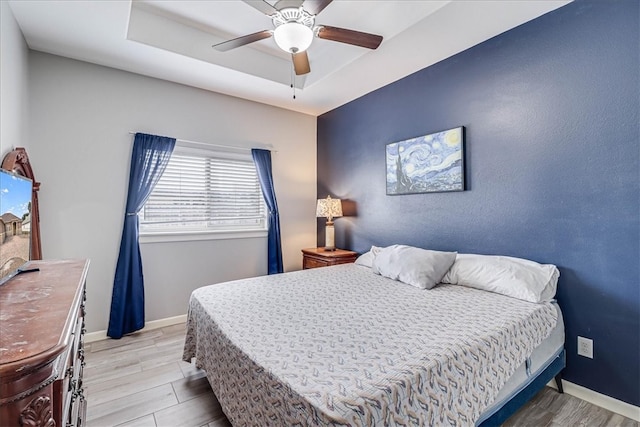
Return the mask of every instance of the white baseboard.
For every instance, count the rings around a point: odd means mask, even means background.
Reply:
[[[164,327],[182,323],[185,323],[187,319],[187,314],[146,322],[144,328],[139,331],[145,331],[162,328]],[[83,340],[87,343],[103,340],[109,338],[107,335],[107,330],[103,330],[94,332],[86,333]]]
[[[563,389],[565,393],[573,396],[603,408],[636,421],[640,421],[640,407],[632,405],[581,386],[564,380],[562,380]],[[557,389],[554,379],[547,384],[551,388]]]

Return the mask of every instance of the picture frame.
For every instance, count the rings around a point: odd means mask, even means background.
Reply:
[[[386,195],[398,195],[424,193],[465,191],[464,165],[465,127],[461,126],[450,129],[396,142],[389,143],[385,145],[386,161]]]

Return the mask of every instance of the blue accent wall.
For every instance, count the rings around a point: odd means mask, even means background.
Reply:
[[[372,245],[407,244],[431,249],[515,256],[558,265],[560,272],[558,299],[565,317],[567,362],[564,379],[634,405],[640,405],[640,183],[639,88],[640,13],[638,0],[578,0],[318,117],[318,196],[342,197],[346,216],[335,220],[337,246],[363,252]],[[385,144],[459,126],[466,126],[466,191],[396,196],[385,195]],[[594,339],[594,359],[577,356],[577,335]],[[318,244],[323,245],[322,222],[318,223]]]

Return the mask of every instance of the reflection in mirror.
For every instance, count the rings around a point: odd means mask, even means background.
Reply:
[[[31,180],[32,184],[31,209],[30,214],[30,234],[31,238],[30,255],[31,260],[42,260],[42,255],[40,235],[39,216],[38,191],[41,184],[36,181],[26,150],[21,147],[19,147],[14,150],[9,152],[4,158],[0,167],[3,169],[25,177]]]

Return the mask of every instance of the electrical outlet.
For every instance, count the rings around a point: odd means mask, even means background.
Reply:
[[[577,353],[579,355],[593,359],[593,340],[591,339],[578,336],[577,340],[578,348]]]

